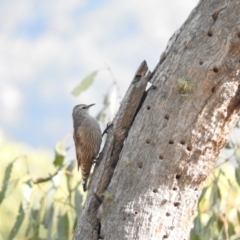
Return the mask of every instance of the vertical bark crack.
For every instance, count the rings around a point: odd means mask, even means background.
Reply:
[[[109,180],[104,179],[104,183],[105,187],[101,188],[102,193],[104,188],[106,190],[109,185],[119,158],[120,153],[123,147],[124,141],[128,134],[128,132],[133,122],[136,115],[140,108],[142,103],[145,98],[146,94],[145,90],[150,76],[150,74],[146,75],[148,70],[148,67],[146,61],[143,61],[136,72],[131,84],[122,102],[122,104],[118,113],[114,120],[113,125],[113,132],[112,149],[110,158],[111,166],[109,166],[113,169],[109,172],[111,173],[106,176]],[[98,236],[101,237],[101,229]],[[99,221],[99,225],[101,225],[100,218]]]

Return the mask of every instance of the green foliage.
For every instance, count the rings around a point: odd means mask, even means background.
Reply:
[[[180,77],[177,81],[178,92],[183,96],[189,96],[189,95],[191,92],[193,88],[195,83],[194,82],[183,77],[181,79]]]
[[[2,181],[1,194],[1,201],[2,205],[0,209],[1,220],[0,231],[3,239],[30,239],[34,240],[39,239],[71,239],[78,216],[81,213],[84,196],[81,187],[79,174],[77,170],[76,162],[68,162],[65,158],[63,148],[61,152],[56,146],[56,152],[63,157],[63,161],[56,164],[56,156],[52,162],[46,160],[43,173],[35,173],[43,175],[40,177],[33,177],[33,172],[31,169],[31,165],[36,163],[30,161],[31,158],[18,159],[18,161],[9,161],[4,170],[5,174]],[[13,199],[10,193],[10,188],[13,188],[12,193],[19,192],[16,196],[13,211],[17,205],[18,209],[15,213],[8,214],[3,212],[7,210],[12,212],[11,200]],[[21,171],[21,173],[16,184],[12,185],[17,173],[15,167],[18,162],[20,166],[25,165],[25,171]],[[7,230],[2,223],[6,217],[9,224]],[[63,144],[59,142],[57,146]],[[9,219],[11,215],[11,221]]]
[[[69,239],[69,218],[67,213],[61,214],[63,213],[59,212],[58,219],[57,230],[58,236],[58,240],[62,240]]]
[[[98,71],[93,71],[93,72],[84,78],[79,85],[74,88],[71,93],[75,96],[76,96],[80,95],[83,91],[87,90],[93,83],[94,79],[97,74]]]
[[[0,206],[5,196],[7,188],[7,186],[9,182],[10,176],[15,160],[14,161],[10,163],[7,167],[5,171],[3,180],[2,184],[2,188],[0,192]]]
[[[53,163],[55,167],[61,167],[64,161],[66,154],[65,144],[64,140],[62,140],[58,142],[55,147],[55,156],[54,161]]]
[[[194,227],[191,231],[190,236],[190,240],[201,240],[210,239],[223,240],[227,239],[231,240],[236,239],[240,240],[240,197],[240,182],[239,178],[240,174],[240,164],[239,155],[240,151],[239,144],[230,141],[226,149],[232,152],[231,156],[223,160],[215,169],[208,180],[206,186],[204,187],[198,203],[198,213],[194,220]],[[237,167],[234,166],[236,163]]]
[[[239,165],[235,170],[235,177],[238,184],[240,187],[240,170]]]
[[[111,193],[107,191],[103,191],[105,192],[102,194],[106,200],[111,201],[113,200],[113,197]]]
[[[20,204],[18,212],[18,215],[14,224],[9,235],[8,240],[10,240],[14,239],[14,238],[16,235],[20,227],[21,226],[25,216],[23,209],[22,204]]]
[[[132,165],[132,162],[127,158],[123,160],[125,161],[124,162],[126,166],[128,166]]]

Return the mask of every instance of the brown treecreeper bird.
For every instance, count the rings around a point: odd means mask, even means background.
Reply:
[[[86,191],[87,187],[87,182],[93,162],[95,158],[99,152],[102,139],[101,130],[99,124],[96,119],[89,115],[89,108],[95,104],[86,105],[84,104],[79,104],[74,107],[72,115],[73,119],[73,124],[74,130],[73,137],[75,144],[76,154],[78,165],[78,169],[81,168],[82,179],[82,183],[84,192]]]

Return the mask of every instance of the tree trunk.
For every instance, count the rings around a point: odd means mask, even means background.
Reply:
[[[109,240],[136,239],[174,239],[187,240],[192,226],[192,220],[204,182],[214,168],[220,152],[228,140],[229,134],[239,119],[240,107],[240,0],[201,0],[182,27],[174,34],[153,73],[146,74],[147,66],[145,60],[140,66],[123,100],[119,110],[113,122],[113,127],[109,130],[106,142],[94,172],[83,212],[79,219],[75,232],[74,240],[105,239]],[[145,92],[148,81],[153,85]]]

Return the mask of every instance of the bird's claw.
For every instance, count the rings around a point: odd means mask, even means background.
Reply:
[[[103,137],[105,133],[108,133],[108,131],[113,125],[113,123],[109,122],[106,127],[102,134]]]

